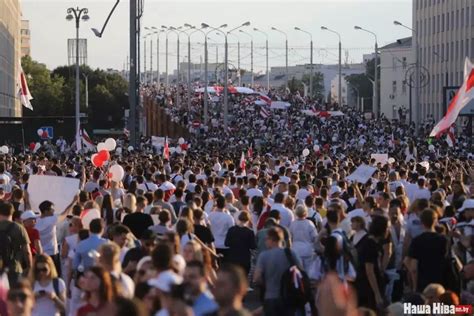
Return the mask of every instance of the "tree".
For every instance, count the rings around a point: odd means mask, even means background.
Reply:
[[[32,103],[34,110],[32,111],[25,108],[23,114],[30,117],[47,116],[59,116],[63,115],[63,105],[64,95],[63,91],[64,79],[61,77],[51,73],[46,67],[45,65],[32,60],[29,56],[22,57],[22,66],[28,81],[28,85],[30,92],[33,97]]]
[[[291,93],[295,93],[296,91],[300,91],[301,95],[303,95],[304,89],[305,84],[308,88],[307,94],[309,95],[310,74],[306,74],[302,76],[302,80],[297,79],[293,77],[288,83],[288,88],[290,89]],[[316,72],[313,77],[313,91],[314,97],[318,99],[323,98],[324,90],[324,78],[322,73]]]

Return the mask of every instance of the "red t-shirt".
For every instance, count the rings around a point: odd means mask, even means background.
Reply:
[[[39,232],[37,229],[33,228],[25,227],[26,230],[29,238],[30,240],[30,247],[32,254],[33,255],[37,254],[37,251],[35,247],[35,242],[36,240],[40,240]]]
[[[84,305],[78,309],[76,316],[94,316],[98,315],[98,312],[104,307],[101,305],[97,307],[94,306],[89,303],[85,304],[87,305]]]

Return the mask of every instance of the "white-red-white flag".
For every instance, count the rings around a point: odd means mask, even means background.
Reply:
[[[455,141],[455,130],[453,124],[448,130],[446,137],[446,141],[449,147],[454,147]]]
[[[261,117],[265,119],[268,119],[266,118],[270,117],[271,114],[269,110],[265,109],[264,106],[261,106],[260,113]]]
[[[247,155],[249,159],[253,157],[253,148],[251,143],[250,146],[248,150]]]
[[[244,172],[246,169],[246,164],[245,155],[243,151],[242,153],[239,166],[240,166],[240,167]]]
[[[93,142],[90,138],[86,130],[81,128],[80,130],[81,136],[82,145],[85,151],[87,152],[91,152],[95,150],[96,148],[96,147]]]
[[[19,73],[18,96],[20,99],[22,105],[29,109],[33,111],[33,108],[31,102],[30,102],[33,98],[30,93],[27,83],[26,77],[22,68],[22,67],[20,62],[19,69]]]
[[[163,152],[163,158],[169,160],[169,153],[170,155],[169,149],[168,140],[166,136],[165,139],[165,140]]]
[[[464,81],[462,85],[457,92],[451,102],[444,117],[440,120],[430,133],[430,137],[438,137],[449,129],[456,120],[460,112],[470,101],[474,99],[474,72],[473,65],[467,56],[465,60],[464,73]]]

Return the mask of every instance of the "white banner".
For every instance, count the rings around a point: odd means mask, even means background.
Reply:
[[[350,175],[346,178],[352,182],[356,182],[364,184],[370,179],[376,170],[376,168],[366,165],[361,165]]]
[[[389,154],[371,154],[371,159],[375,159],[375,164],[379,163],[379,162],[383,165],[387,163],[389,158],[388,155]]]
[[[33,175],[29,177],[28,186],[28,193],[31,207],[34,212],[39,212],[39,204],[47,200],[52,202],[56,213],[62,213],[71,202],[76,194],[78,194],[80,182],[79,179],[65,177]]]

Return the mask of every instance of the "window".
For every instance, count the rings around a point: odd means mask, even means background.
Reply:
[[[436,25],[437,23],[436,28],[437,29],[436,33],[440,33],[440,25],[441,27],[440,19],[440,15],[438,15],[436,19]]]
[[[406,57],[402,57],[402,66],[404,70],[407,68],[407,59]]]
[[[456,10],[456,29],[460,28],[459,27],[460,18],[459,17],[459,10]]]
[[[456,55],[454,53],[454,42],[451,42],[451,47],[450,56],[452,57],[449,57],[453,60],[457,59],[456,58]]]
[[[441,44],[441,49],[440,53],[442,60],[446,60],[445,57],[445,50],[444,43]]]
[[[463,60],[464,50],[464,42],[462,39],[460,42],[460,52],[459,52],[460,54],[459,59],[462,60]]]
[[[407,82],[408,81],[404,80],[402,82],[402,94],[406,94],[407,86]]]
[[[433,17],[432,20],[432,34],[436,33],[436,17]]]
[[[392,84],[392,94],[396,94],[397,90],[397,81],[393,81]]]
[[[444,32],[445,30],[445,14],[442,14],[441,23],[441,32]]]
[[[392,57],[392,70],[395,70],[396,68],[397,59],[394,55],[394,57]]]
[[[469,39],[466,39],[465,48],[465,56],[470,56],[469,51]]]
[[[459,57],[459,41],[456,41],[455,53],[454,58],[456,61]]]
[[[451,14],[451,30],[454,30],[454,21],[455,23],[454,18],[454,11],[452,11]]]
[[[466,22],[466,26],[469,26],[469,23],[468,23],[470,16],[470,9],[468,6],[466,9],[466,16],[465,20]]]
[[[449,11],[446,15],[446,31],[449,31],[450,27],[449,26],[450,18]]]
[[[461,24],[462,29],[465,25],[464,24],[464,16],[465,18],[464,13],[464,8],[462,8],[461,11],[461,20],[460,24],[461,22]]]

